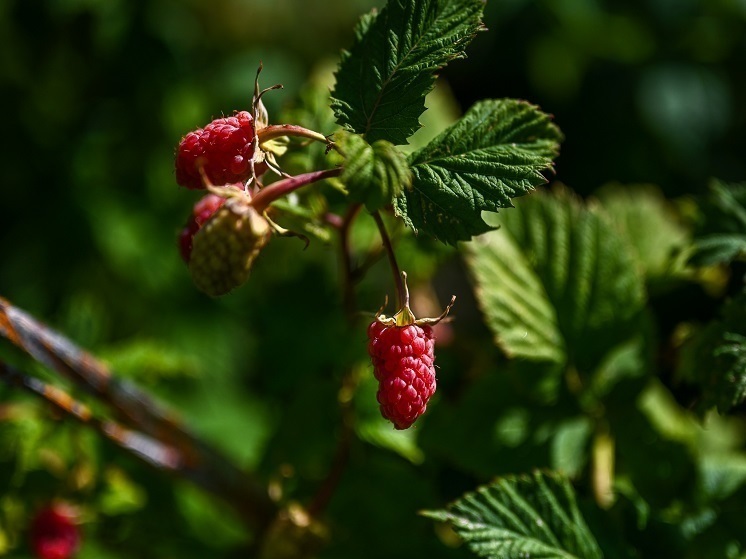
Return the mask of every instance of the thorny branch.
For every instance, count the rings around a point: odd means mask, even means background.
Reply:
[[[63,412],[79,421],[96,429],[119,446],[151,465],[161,470],[177,472],[183,469],[188,478],[190,472],[184,468],[184,458],[178,450],[138,431],[131,430],[114,421],[96,418],[88,406],[76,400],[66,392],[60,389],[22,372],[0,360],[0,379],[10,385],[22,388],[40,397],[50,403],[58,410]]]
[[[175,418],[148,395],[132,384],[113,376],[106,366],[59,333],[47,327],[28,314],[0,297],[0,337],[4,337],[39,362],[65,377],[109,406],[125,427],[125,433],[135,433],[174,451],[179,455],[180,465],[174,471],[229,503],[251,524],[261,528],[267,525],[275,515],[276,507],[259,481],[249,474],[240,470],[206,443],[187,431]],[[19,379],[18,374],[5,367],[3,377]],[[23,382],[23,386],[31,391],[33,386],[43,391],[43,385]],[[69,411],[81,421],[83,416],[75,414],[83,409],[73,406]],[[65,398],[57,393],[59,404]],[[47,396],[54,397],[52,392],[46,391]],[[134,431],[128,431],[126,426],[133,427]]]

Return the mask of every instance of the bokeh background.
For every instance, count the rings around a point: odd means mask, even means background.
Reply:
[[[263,85],[282,83],[285,89],[264,97],[272,116],[295,99],[313,69],[336,61],[341,49],[351,43],[353,25],[364,11],[384,5],[378,0],[5,0],[0,3],[0,110],[5,131],[0,152],[0,295],[47,321],[177,407],[188,421],[240,464],[273,476],[281,463],[293,464],[291,491],[304,498],[324,475],[336,443],[338,382],[347,365],[364,353],[364,332],[353,345],[341,308],[336,246],[314,243],[305,253],[293,238],[270,244],[259,260],[249,286],[222,300],[211,300],[196,292],[176,248],[176,238],[197,196],[176,186],[172,170],[174,149],[183,134],[215,117],[248,107],[257,64],[264,63]],[[483,97],[525,98],[553,114],[566,136],[555,177],[583,196],[609,182],[655,183],[670,199],[703,192],[710,177],[739,182],[746,177],[746,0],[576,0],[489,0],[484,21],[490,31],[480,34],[468,49],[469,58],[452,63],[442,77],[462,111]],[[536,464],[518,453],[498,467],[492,458],[470,469],[447,459],[437,467],[412,468],[423,460],[415,447],[399,449],[410,461],[377,447],[354,447],[356,471],[331,505],[347,516],[329,556],[408,556],[445,553],[428,520],[416,519],[411,540],[383,536],[380,528],[398,517],[411,518],[418,507],[435,507],[492,475]],[[217,538],[200,497],[187,490],[169,490],[144,470],[129,477],[129,502],[98,506],[109,542],[127,541],[136,557],[155,552],[133,534],[176,502],[179,515],[170,522],[193,531],[200,542],[184,552],[197,556],[241,540],[240,529]],[[479,361],[464,361],[446,350],[440,362],[463,375],[442,382],[455,399],[468,375],[501,359],[479,344],[490,344],[456,253],[420,238],[411,249],[403,246],[402,264],[427,279],[438,270],[433,297],[445,302],[452,292],[459,292],[460,349],[480,347]],[[360,307],[373,311],[391,286],[384,264],[377,266],[360,289]],[[6,468],[0,494],[31,494]],[[116,450],[104,446],[100,465],[124,460],[123,472],[139,470]],[[58,490],[63,474],[44,477],[33,500]],[[89,556],[120,557],[110,548],[91,546]],[[437,441],[424,440],[424,446],[442,459]],[[161,549],[181,549],[165,535]],[[0,387],[0,398],[14,398],[6,387]],[[393,514],[392,499],[401,500]]]

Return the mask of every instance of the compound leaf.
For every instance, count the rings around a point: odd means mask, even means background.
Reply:
[[[478,31],[483,28],[481,19],[484,8],[484,0],[390,0],[380,13],[364,17],[356,28],[355,41],[350,51],[344,52],[336,75],[337,81],[332,94],[332,107],[340,125],[366,137],[369,142],[384,139],[396,144],[407,144],[407,139],[420,127],[419,118],[425,109],[424,98],[433,87],[436,72],[451,60],[465,57],[464,49]]]
[[[627,340],[638,331],[645,298],[642,273],[633,263],[630,250],[597,207],[585,205],[565,189],[554,188],[553,194],[539,192],[520,201],[513,210],[499,214],[501,229],[482,236],[469,246],[467,262],[475,282],[477,299],[499,344],[508,355],[536,361],[550,361],[560,364],[571,363],[584,372],[595,370],[609,351]]]
[[[417,231],[424,231],[449,245],[492,229],[482,218],[482,211],[496,212],[500,208],[512,207],[511,199],[522,195],[546,181],[542,173],[552,170],[552,160],[558,154],[561,133],[549,116],[527,102],[509,99],[482,101],[476,104],[457,122],[442,133],[426,146],[409,157],[413,175],[413,183],[395,202],[395,209],[408,225]]]
[[[535,472],[531,475],[507,476],[463,496],[443,510],[425,511],[424,515],[437,520],[450,522],[469,548],[479,556],[491,559],[518,559],[528,557],[546,559],[601,559],[602,553],[593,535],[588,528],[578,508],[573,490],[566,477],[553,473]]]

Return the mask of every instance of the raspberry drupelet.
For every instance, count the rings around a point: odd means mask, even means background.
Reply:
[[[406,273],[401,273],[404,280],[405,299],[403,308],[392,317],[388,318],[379,314],[368,328],[368,350],[374,369],[374,375],[379,383],[377,398],[383,417],[391,421],[396,429],[407,429],[426,411],[428,402],[436,390],[436,381],[434,347],[435,342],[432,326],[447,316],[455,300],[455,296],[442,315],[434,319],[427,318],[416,320],[409,307],[409,298],[406,286]]]
[[[204,127],[191,132],[183,137],[177,149],[175,165],[176,181],[179,185],[192,189],[205,189],[205,184],[200,169],[202,169],[211,183],[218,185],[225,185],[245,181],[252,176],[252,162],[255,152],[255,139],[256,131],[253,116],[247,111],[239,111],[234,116],[216,119]]]

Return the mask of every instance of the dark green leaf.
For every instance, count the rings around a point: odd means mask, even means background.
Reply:
[[[694,265],[705,266],[728,262],[746,257],[746,184],[728,184],[714,179],[710,185],[708,194],[699,201],[700,218],[697,229],[694,251],[690,258],[689,262]]]
[[[554,189],[554,196],[542,191],[522,200],[513,211],[501,213],[500,229],[480,238],[469,246],[468,264],[475,282],[477,298],[498,343],[508,355],[536,361],[551,361],[559,364],[572,363],[582,372],[593,371],[609,351],[630,338],[640,326],[640,313],[645,301],[643,278],[634,265],[628,248],[596,207],[587,207],[563,189]]]
[[[420,126],[419,117],[425,111],[424,98],[434,85],[435,73],[453,59],[463,58],[465,47],[482,27],[481,18],[484,7],[483,0],[390,0],[379,14],[365,16],[357,27],[355,41],[350,51],[343,53],[337,76],[337,82],[332,94],[332,106],[339,124],[366,137],[370,143],[383,138],[395,144],[405,144],[407,140]]]
[[[741,294],[724,306],[722,319],[711,323],[695,336],[685,348],[681,361],[681,374],[701,387],[702,391],[701,408],[705,409],[715,406],[723,414],[746,399],[746,294]]]
[[[558,153],[561,134],[548,115],[526,102],[508,99],[504,100],[488,100],[477,103],[456,123],[423,148],[410,157],[413,175],[412,187],[396,200],[395,209],[413,229],[427,233],[446,243],[453,244],[461,240],[467,240],[492,228],[482,219],[482,211],[495,212],[501,208],[512,207],[511,199],[522,195],[547,181],[541,172],[552,171],[552,160]]]
[[[579,511],[573,490],[566,478],[557,474],[536,472],[530,475],[503,477],[490,485],[479,488],[475,493],[468,493],[442,511],[425,511],[427,517],[450,522],[472,551],[482,557],[493,559],[521,559],[526,557],[548,559],[599,559],[603,556]]]
[[[708,236],[702,237],[696,240],[694,246],[694,254],[689,258],[689,263],[695,266],[708,266],[722,263],[726,263],[737,259],[746,257],[746,235],[732,234],[715,234]]]

